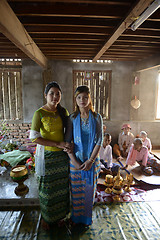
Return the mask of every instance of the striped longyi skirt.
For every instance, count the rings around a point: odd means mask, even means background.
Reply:
[[[65,152],[61,151],[54,152],[50,151],[45,151],[45,176],[38,177],[39,187],[39,196],[41,212],[43,219],[49,224],[55,223],[57,221],[65,217],[67,213],[68,213],[70,209],[69,192],[69,160],[68,156]]]

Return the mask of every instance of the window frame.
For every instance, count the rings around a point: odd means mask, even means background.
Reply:
[[[111,97],[111,82],[112,70],[73,70],[73,111],[75,108],[75,102],[74,93],[78,85],[87,85],[90,89],[91,93],[91,97],[95,111],[101,114],[102,118],[106,120],[110,120]],[[100,87],[98,89],[92,85],[95,83]],[[105,81],[107,80],[107,81],[108,86],[106,87]],[[103,94],[102,98],[99,98],[100,95],[101,97],[101,93]],[[94,92],[93,89],[93,88],[96,88]],[[102,79],[100,79],[100,76],[102,76]],[[97,95],[98,97],[98,103],[97,100]],[[80,79],[77,80],[76,77]],[[98,79],[95,77],[98,76]],[[105,80],[103,79],[105,76]],[[105,103],[105,107],[103,106]],[[79,84],[76,83],[79,82]],[[106,98],[107,95],[107,100]],[[78,75],[79,73],[79,77]],[[103,86],[103,90],[102,88]],[[106,105],[107,103],[107,107]],[[105,113],[106,111],[106,115]]]
[[[3,120],[12,121],[23,120],[23,112],[22,91],[22,79],[21,75],[22,75],[21,71],[22,67],[21,61],[17,61],[11,60],[13,61],[0,61],[0,90],[1,94],[0,113],[0,119]]]
[[[157,90],[156,105],[156,120],[160,120],[160,72],[158,72],[158,77],[157,86]],[[158,110],[159,109],[159,116],[157,116],[158,112],[157,114]],[[158,107],[159,105],[159,108]]]

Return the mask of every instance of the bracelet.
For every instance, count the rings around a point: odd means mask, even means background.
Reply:
[[[95,162],[95,159],[91,158],[88,160],[93,163]]]

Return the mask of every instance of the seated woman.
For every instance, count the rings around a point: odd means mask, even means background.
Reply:
[[[113,152],[116,156],[119,159],[125,157],[127,157],[130,147],[133,142],[134,138],[134,135],[130,132],[131,128],[132,127],[128,124],[124,124],[122,127],[122,131],[119,135],[118,140],[118,144],[115,144],[113,148]]]
[[[140,138],[142,139],[143,145],[147,147],[149,152],[151,152],[152,148],[151,140],[147,137],[147,133],[145,131],[141,131],[140,134]]]
[[[156,159],[148,154],[148,148],[145,146],[144,146],[142,141],[141,138],[135,138],[131,147],[130,148],[126,162],[126,163],[125,167],[121,168],[122,169],[124,170],[125,169],[129,166],[127,165],[133,165],[137,162],[141,167],[141,169],[144,173],[148,175],[152,175],[155,171],[160,171],[160,161]]]

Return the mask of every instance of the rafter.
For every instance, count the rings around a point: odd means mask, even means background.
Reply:
[[[19,48],[28,56],[42,67],[47,68],[47,59],[41,51],[27,32],[14,13],[8,4],[6,0],[1,0],[0,3],[0,31],[12,42]]]
[[[134,20],[136,18],[148,7],[153,0],[140,0],[137,4],[123,21],[117,28],[111,36],[99,51],[95,56],[93,59],[93,63],[94,62],[100,58],[118,38],[132,23]]]

